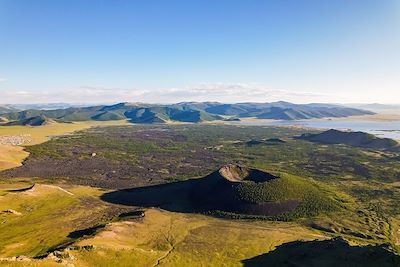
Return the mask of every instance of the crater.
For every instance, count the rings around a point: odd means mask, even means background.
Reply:
[[[225,179],[231,182],[239,182],[250,181],[258,183],[266,182],[270,180],[278,178],[279,177],[266,172],[260,170],[248,168],[233,164],[229,164],[219,169],[219,174]]]

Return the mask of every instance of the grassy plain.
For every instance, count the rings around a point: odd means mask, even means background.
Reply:
[[[57,123],[40,126],[0,126],[0,135],[24,135],[28,134],[32,140],[30,143],[24,145],[33,145],[42,143],[49,140],[51,137],[74,133],[73,132],[77,131],[82,130],[97,126],[110,126],[125,125],[130,124],[125,120],[119,120],[117,121],[90,121],[67,123]]]
[[[7,145],[0,145],[0,170],[3,170],[12,168],[20,166],[24,159],[28,157],[29,153],[25,151],[23,147],[19,146]]]

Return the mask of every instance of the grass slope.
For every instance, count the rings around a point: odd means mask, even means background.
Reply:
[[[0,145],[0,170],[4,170],[20,166],[22,165],[23,160],[29,156],[28,152],[24,151],[23,147],[18,146],[6,145]]]
[[[238,222],[217,219],[198,215],[187,215],[150,209],[146,211],[146,216],[140,221],[130,221],[110,224],[104,230],[94,237],[80,242],[77,246],[95,246],[93,250],[87,251],[83,249],[71,252],[79,262],[89,266],[128,266],[132,264],[136,266],[194,266],[204,265],[213,266],[241,266],[240,261],[270,250],[282,243],[298,239],[311,240],[317,238],[316,234],[305,228],[288,223],[250,222]]]
[[[23,255],[32,257],[44,254],[52,248],[74,240],[68,236],[71,232],[97,224],[113,214],[116,209],[109,209],[111,208],[97,199],[99,192],[95,189],[84,187],[59,187],[55,185],[51,185],[35,184],[33,188],[26,190],[15,190],[15,189],[29,187],[29,184],[17,187],[12,184],[0,184],[0,257],[9,257]]]

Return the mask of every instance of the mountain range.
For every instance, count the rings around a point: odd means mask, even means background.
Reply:
[[[61,122],[86,121],[91,120],[102,121],[127,119],[133,123],[164,123],[169,121],[186,122],[196,122],[220,120],[228,120],[253,117],[259,119],[292,120],[333,117],[345,117],[359,115],[370,115],[375,113],[365,110],[352,108],[329,104],[296,104],[280,101],[281,102],[263,103],[245,103],[227,104],[216,102],[184,102],[164,105],[160,104],[130,103],[121,103],[113,105],[102,105],[86,107],[71,107],[60,109],[47,110],[39,109],[29,109],[20,111],[7,107],[0,109],[0,117],[12,124],[28,125],[31,120],[36,122],[40,121],[47,122],[49,119]]]

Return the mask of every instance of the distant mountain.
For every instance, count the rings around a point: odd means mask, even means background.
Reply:
[[[9,105],[0,105],[0,114],[11,113],[9,112],[14,112],[18,111],[18,109],[13,107]]]
[[[30,118],[22,119],[20,120],[7,123],[6,125],[10,126],[14,125],[33,126],[39,126],[51,124],[56,123],[54,120],[50,119],[43,115],[39,115],[41,116],[28,117]]]
[[[374,103],[370,104],[353,104],[348,106],[352,106],[356,108],[369,109],[373,110],[377,110],[396,109],[400,109],[400,104],[385,104]]]
[[[164,123],[170,121],[187,122],[191,122],[195,123],[204,121],[225,120],[233,119],[237,120],[242,117],[253,117],[261,119],[292,120],[331,117],[344,117],[356,115],[361,115],[374,114],[369,111],[332,105],[322,104],[315,104],[299,105],[281,101],[282,102],[264,103],[249,103],[227,104],[215,102],[183,102],[175,104],[164,105],[137,103],[121,103],[113,105],[103,105],[87,107],[70,107],[63,109],[46,110],[40,109],[31,109],[20,111],[11,111],[1,116],[10,121],[18,121],[23,124],[25,119],[41,116],[63,122],[95,120],[99,121],[118,120],[126,119],[133,123]]]
[[[380,114],[385,114],[398,115],[400,111],[400,104],[384,104],[375,103],[371,104],[351,104],[347,105],[347,106],[359,109],[364,109],[368,110],[373,111]]]
[[[9,113],[2,116],[11,121],[17,121],[22,122],[27,119],[40,116],[45,116],[46,118],[55,119],[62,122],[97,120],[97,121],[118,120],[127,119],[134,123],[164,123],[169,121],[192,122],[219,120],[223,119],[222,117],[196,109],[190,109],[183,106],[175,105],[170,105],[166,106],[160,105],[134,104],[128,103],[119,103],[119,104],[107,106],[80,107],[63,109],[49,110],[39,110],[33,109]]]
[[[362,132],[345,132],[333,129],[317,134],[303,134],[299,139],[326,144],[343,144],[351,146],[367,148],[383,150],[397,148],[399,145],[395,140],[387,138],[379,138],[371,134],[366,133]]]
[[[16,109],[21,110],[36,109],[41,110],[45,110],[64,109],[74,107],[85,107],[92,106],[89,104],[79,104],[61,103],[37,103],[33,104],[16,104],[8,105]]]
[[[249,103],[227,104],[213,105],[206,108],[204,110],[212,114],[227,115],[233,115],[241,117],[255,117],[261,119],[295,120],[302,119],[333,117],[345,117],[359,115],[371,115],[375,113],[369,111],[328,104],[296,104],[280,101],[281,102],[263,103]]]

